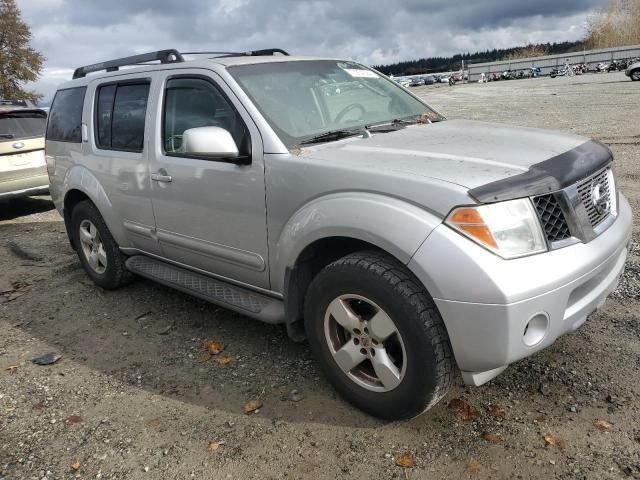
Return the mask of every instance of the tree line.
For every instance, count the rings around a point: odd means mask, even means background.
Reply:
[[[514,59],[553,54],[561,54],[583,50],[584,41],[548,43],[501,49],[495,49],[472,53],[457,54],[447,57],[432,57],[400,62],[394,64],[374,66],[374,68],[385,74],[402,75],[423,74],[432,72],[453,71],[461,69],[463,59],[465,64],[490,62],[508,59]]]

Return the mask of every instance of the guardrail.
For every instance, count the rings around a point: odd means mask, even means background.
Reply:
[[[581,52],[574,52],[563,54],[550,55],[523,59],[507,60],[475,64],[469,64],[467,67],[469,81],[477,81],[482,73],[490,75],[494,73],[499,74],[508,70],[514,71],[527,70],[532,67],[537,67],[541,69],[543,75],[547,75],[555,68],[560,68],[567,62],[572,65],[582,63],[592,67],[602,62],[610,62],[614,60],[621,60],[631,58],[640,57],[640,45],[632,45],[628,46],[603,49],[585,50]]]

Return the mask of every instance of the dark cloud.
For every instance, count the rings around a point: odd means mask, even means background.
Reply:
[[[80,65],[145,51],[172,47],[184,50],[250,50],[269,47],[285,48],[293,53],[351,58],[370,64],[388,63],[400,60],[511,46],[532,42],[575,40],[584,34],[584,22],[589,11],[602,5],[606,0],[403,0],[395,2],[375,0],[108,0],[17,0],[25,19],[32,26],[34,46],[47,56],[45,76],[35,85],[47,95],[51,94],[56,84],[69,78],[71,69]]]

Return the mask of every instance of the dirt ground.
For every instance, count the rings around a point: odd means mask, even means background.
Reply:
[[[594,137],[610,145],[616,156],[618,184],[635,209],[634,245],[622,286],[582,328],[559,339],[553,347],[513,365],[491,383],[479,388],[464,387],[459,376],[448,397],[431,411],[409,422],[384,423],[355,410],[336,395],[316,366],[306,345],[289,342],[283,327],[262,324],[142,279],[119,291],[103,291],[91,283],[68,244],[63,223],[46,196],[0,204],[0,290],[13,290],[0,296],[0,480],[56,478],[151,479],[393,478],[406,479],[475,478],[542,478],[575,479],[640,478],[640,250],[638,243],[640,228],[640,82],[631,82],[619,72],[576,77],[417,88],[413,90],[451,118],[465,117],[564,130]],[[224,343],[228,365],[207,359],[201,343],[206,339]],[[31,357],[54,351],[64,355],[57,363],[45,367],[31,362]],[[394,463],[404,453],[416,459],[416,467],[402,468]],[[244,414],[243,405],[258,398],[263,405],[256,413]]]

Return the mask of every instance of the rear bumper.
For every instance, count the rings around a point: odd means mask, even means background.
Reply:
[[[628,202],[620,195],[618,217],[606,231],[589,243],[575,245],[543,254],[507,261],[490,253],[443,225],[434,231],[415,255],[409,265],[433,296],[446,325],[456,360],[466,382],[472,384],[482,384],[501,372],[508,364],[530,355],[550,345],[561,335],[582,325],[589,314],[604,304],[606,298],[616,287],[623,270],[631,237],[632,215]],[[535,330],[528,322],[536,315]]]
[[[6,199],[24,196],[49,194],[49,179],[46,171],[46,167],[35,169],[34,174],[27,176],[5,180],[0,180],[0,199]]]

